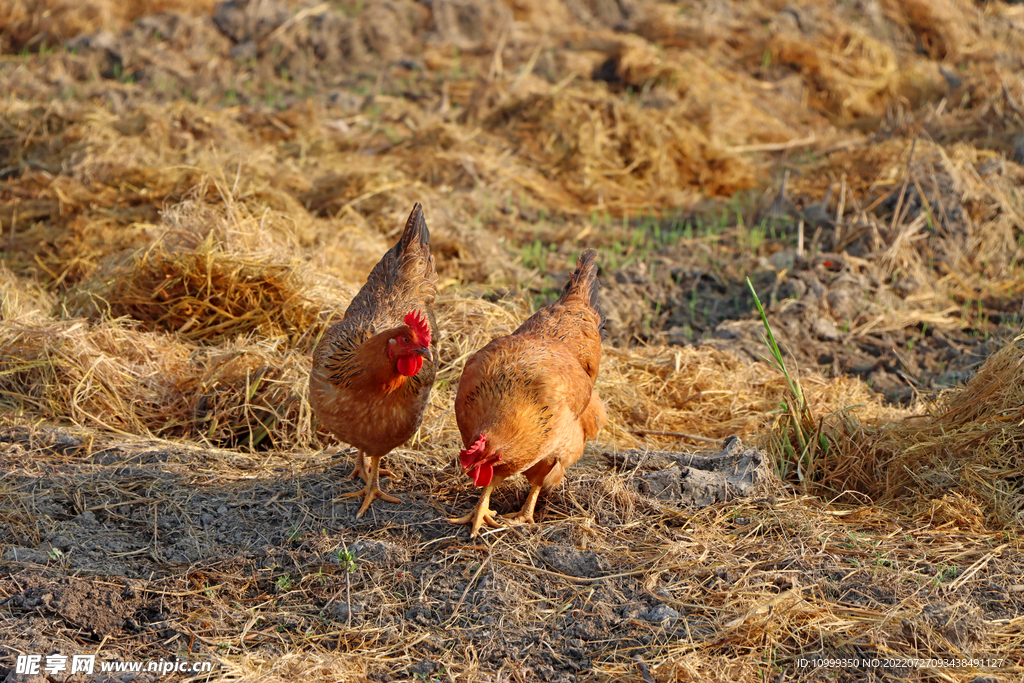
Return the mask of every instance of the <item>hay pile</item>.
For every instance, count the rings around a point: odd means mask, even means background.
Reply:
[[[131,231],[146,247],[116,251],[89,269],[94,273],[67,290],[59,303],[38,291],[39,286],[4,269],[0,392],[12,413],[28,420],[32,414],[58,422],[123,433],[198,439],[210,444],[248,448],[308,448],[315,440],[309,407],[304,401],[309,352],[329,323],[339,318],[357,287],[318,273],[294,256],[288,258],[288,242],[275,238],[275,217],[266,212],[257,220],[232,198],[225,210],[189,198],[166,211],[161,225],[133,224]]]
[[[682,205],[693,201],[697,191],[713,196],[730,196],[755,184],[753,165],[716,146],[694,124],[687,122],[682,110],[659,111],[608,100],[602,95],[588,97],[582,93],[574,96],[534,95],[511,102],[491,114],[484,123],[489,130],[501,130],[521,155],[550,179],[557,179],[576,200],[575,204],[561,208],[567,211],[581,211],[584,207],[606,205],[617,213],[643,210],[651,206]]]
[[[302,401],[308,369],[308,354],[282,348],[281,340],[239,340],[214,347],[201,347],[163,333],[141,331],[129,321],[108,321],[95,325],[83,320],[56,320],[36,310],[7,319],[0,326],[0,402],[5,406],[6,420],[25,422],[45,421],[116,433],[192,439],[226,447],[259,448],[310,445],[313,438],[310,410]],[[5,284],[4,297],[17,296],[17,292]]]
[[[865,424],[849,417],[828,421],[821,430],[832,446],[820,463],[820,486],[834,494],[856,490],[878,501],[897,502],[923,515],[934,514],[936,502],[946,500],[962,501],[973,513],[959,515],[989,525],[1015,527],[1024,523],[1024,497],[1019,490],[1024,467],[1024,336],[1018,337],[990,358],[962,390],[949,391],[925,413],[893,422],[873,420]]]
[[[285,337],[292,346],[308,350],[330,322],[339,319],[344,306],[356,290],[334,278],[318,276],[298,258],[288,262],[271,252],[272,236],[264,230],[262,235],[248,239],[264,243],[262,254],[236,248],[208,224],[201,226],[193,225],[210,231],[203,235],[194,231],[173,233],[153,226],[135,226],[155,234],[151,242],[145,249],[112,255],[72,291],[64,305],[68,315],[95,319],[127,317],[140,323],[145,329],[170,331],[187,340],[216,344],[251,334],[266,338]]]

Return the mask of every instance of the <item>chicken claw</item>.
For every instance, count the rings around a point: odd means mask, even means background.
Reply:
[[[501,526],[495,518],[496,512],[490,509],[489,504],[490,494],[494,486],[488,486],[484,490],[475,508],[471,512],[464,516],[459,518],[449,518],[448,521],[453,524],[472,524],[471,533],[471,537],[478,536],[480,528],[485,525],[491,528],[500,528]]]
[[[356,463],[348,478],[353,479],[359,478],[366,481],[368,477],[366,463],[367,456],[363,451],[358,451]],[[379,476],[388,477],[395,481],[401,478],[387,469],[379,468]]]
[[[504,519],[513,524],[520,524],[535,523],[534,514],[534,509],[541,490],[541,486],[532,486],[527,498],[519,512]]]
[[[379,467],[380,461],[380,457],[370,457],[370,470],[369,477],[366,478],[366,486],[361,490],[342,494],[341,498],[355,497],[359,496],[363,497],[363,502],[356,516],[357,519],[361,518],[366,511],[375,499],[379,498],[387,502],[398,503],[402,502],[399,498],[384,493],[379,487],[379,476],[381,472]]]

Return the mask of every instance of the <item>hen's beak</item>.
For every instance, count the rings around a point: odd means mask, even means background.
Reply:
[[[414,354],[419,355],[428,360],[432,360],[432,354],[431,350],[429,346],[423,346],[413,351]]]

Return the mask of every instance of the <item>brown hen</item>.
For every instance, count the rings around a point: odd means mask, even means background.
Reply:
[[[607,419],[604,404],[593,389],[601,356],[600,315],[597,300],[599,286],[595,250],[583,252],[559,299],[530,317],[512,334],[494,339],[468,359],[458,387],[455,408],[457,421],[465,447],[459,454],[463,469],[483,491],[476,508],[465,517],[448,520],[456,524],[471,524],[474,537],[483,525],[499,527],[489,503],[491,491],[505,479],[517,473],[524,473],[532,487],[522,509],[509,520],[521,523],[534,522],[534,508],[542,487],[553,487],[562,480],[567,469],[581,457],[586,440],[594,438]]]
[[[343,495],[364,497],[356,517],[361,517],[377,497],[393,503],[400,500],[379,490],[379,474],[392,475],[379,467],[382,457],[409,439],[420,425],[436,373],[436,325],[433,308],[438,278],[429,246],[429,234],[420,204],[415,204],[402,236],[371,271],[365,284],[351,302],[342,320],[330,327],[315,350],[310,378],[310,404],[324,426],[336,437],[359,450],[351,478],[363,477],[366,481],[364,489]]]

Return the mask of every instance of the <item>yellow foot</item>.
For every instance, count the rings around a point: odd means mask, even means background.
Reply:
[[[490,509],[489,501],[494,485],[493,484],[484,488],[480,498],[473,511],[463,517],[454,519],[447,519],[451,524],[471,524],[471,537],[476,537],[479,533],[480,528],[485,525],[491,528],[500,528],[501,526],[495,518],[496,513]]]
[[[367,485],[363,490],[342,494],[341,498],[358,497],[363,497],[362,505],[356,515],[357,519],[361,518],[374,500],[378,498],[387,502],[396,503],[401,503],[400,499],[394,496],[389,495],[380,490],[379,487]]]
[[[367,457],[361,453],[357,455],[356,463],[348,478],[353,479],[359,478],[365,481],[367,480],[369,468],[367,462]],[[384,476],[396,481],[401,478],[388,470],[382,468],[378,470],[378,476]]]
[[[476,537],[479,533],[480,528],[485,525],[491,528],[500,528],[501,524],[495,519],[496,512],[482,506],[477,506],[473,511],[462,517],[453,519],[449,518],[448,521],[453,524],[465,525],[466,524],[472,524],[471,533],[471,537]]]
[[[363,463],[360,457],[354,468],[350,474],[348,478],[353,479],[359,478],[365,480],[367,476]]]
[[[535,506],[541,490],[541,486],[532,486],[527,498],[519,512],[506,518],[511,524],[531,524],[535,523],[534,514]]]
[[[528,513],[520,511],[520,512],[508,517],[503,517],[503,519],[511,524],[532,524],[536,522],[532,511]]]

